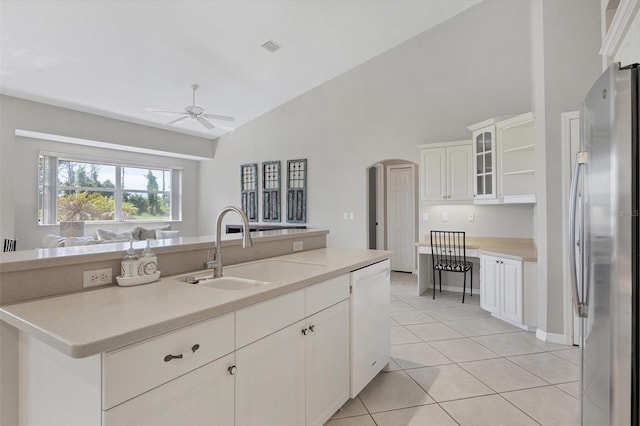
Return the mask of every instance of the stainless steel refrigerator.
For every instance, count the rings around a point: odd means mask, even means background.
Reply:
[[[639,213],[639,129],[638,64],[622,68],[615,63],[598,80],[588,93],[583,103],[580,151],[577,155],[571,188],[569,245],[572,249],[572,271],[574,306],[581,319],[581,420],[583,425],[638,425],[639,321]]]

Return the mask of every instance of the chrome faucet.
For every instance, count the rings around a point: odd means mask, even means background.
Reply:
[[[208,269],[213,269],[213,278],[219,278],[223,276],[222,247],[221,249],[222,220],[226,213],[234,210],[241,217],[243,225],[243,233],[242,244],[243,248],[248,248],[254,246],[250,235],[248,219],[245,213],[238,206],[228,206],[223,208],[218,215],[216,222],[216,244],[214,257],[212,261],[209,260],[207,255],[207,262],[204,263]]]

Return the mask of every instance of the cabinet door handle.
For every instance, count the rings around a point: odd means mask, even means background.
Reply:
[[[235,375],[237,371],[237,366],[233,365],[229,367],[228,366],[228,371],[230,375]]]
[[[302,329],[301,331],[303,335],[307,335],[307,333],[308,329],[306,328]]]
[[[174,359],[183,359],[184,357],[184,355],[183,354],[175,355],[169,354],[164,357],[164,362],[168,362]],[[194,344],[191,348],[191,352],[194,353],[200,348],[200,345],[198,344]]]
[[[309,329],[310,332],[314,332],[315,330],[315,325],[311,325],[310,324]]]

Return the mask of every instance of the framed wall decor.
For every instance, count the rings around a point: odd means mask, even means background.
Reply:
[[[258,222],[258,163],[253,163],[251,164],[245,164],[241,165],[241,207],[247,216],[248,220],[252,222]]]
[[[265,222],[281,222],[281,162],[279,161],[262,162],[262,220]]]
[[[306,217],[307,161],[306,159],[287,160],[287,222],[292,223],[306,223]]]

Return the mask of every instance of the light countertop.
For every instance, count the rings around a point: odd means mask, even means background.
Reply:
[[[129,242],[116,242],[114,243],[54,248],[41,248],[0,253],[0,272],[10,272],[28,270],[36,267],[56,267],[72,265],[81,262],[94,262],[108,260],[119,260],[129,246]],[[156,254],[174,253],[201,248],[210,249],[215,247],[216,235],[206,235],[204,236],[182,237],[168,239],[150,240],[150,245]],[[300,236],[306,237],[327,234],[329,230],[321,229],[282,229],[278,230],[251,232],[254,242],[268,242]],[[222,247],[240,246],[242,235],[238,233],[222,234]],[[147,241],[134,241],[134,248],[141,249],[145,247]]]
[[[481,237],[466,236],[466,249],[477,249],[481,252],[486,254],[503,255],[520,258],[524,261],[531,262],[537,262],[537,249],[533,240],[524,238]],[[425,240],[418,242],[416,246],[430,247],[429,235],[427,235]]]
[[[154,283],[132,287],[119,287],[115,286],[15,304],[0,308],[0,319],[52,346],[71,357],[82,358],[108,351],[233,311],[246,306],[302,288],[389,258],[392,252],[385,251],[323,248],[272,258],[293,261],[315,263],[323,266],[302,275],[291,277],[285,281],[270,283],[260,287],[244,290],[224,290],[184,283],[169,277]]]

